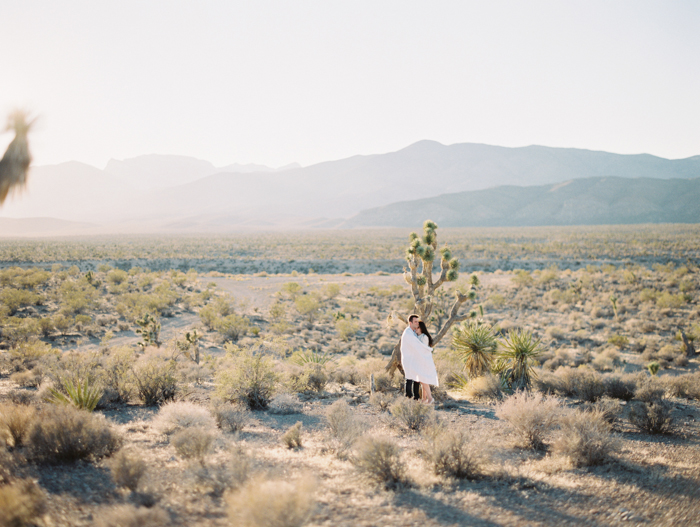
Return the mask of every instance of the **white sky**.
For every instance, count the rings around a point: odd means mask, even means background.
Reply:
[[[476,142],[507,146],[537,144],[656,155],[675,159],[700,154],[700,2],[692,1],[454,1],[260,1],[63,1],[2,0],[0,15],[0,113],[19,105],[28,108],[42,118],[31,138],[36,165],[76,159],[102,168],[111,157],[122,159],[148,153],[191,155],[220,165],[253,162],[276,166],[296,161],[304,165],[352,155],[389,152],[425,138],[445,143]],[[4,149],[12,134],[2,133],[0,146]]]

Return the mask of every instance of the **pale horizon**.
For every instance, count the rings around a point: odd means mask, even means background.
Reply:
[[[151,154],[191,156],[220,166],[252,163],[275,167],[296,163],[306,166],[326,161],[396,151],[423,139],[446,144],[477,143],[508,147],[538,145],[682,159],[700,154],[700,106],[695,95],[700,91],[700,5],[690,2],[569,2],[490,3],[460,2],[247,3],[215,2],[194,5],[184,2],[71,3],[70,8],[45,1],[9,2],[0,21],[0,43],[6,51],[0,59],[4,82],[0,86],[0,112],[7,114],[14,107],[26,108],[40,118],[29,139],[36,166],[78,161],[103,169],[110,159],[126,159]],[[1,133],[0,145],[3,149],[13,136]]]

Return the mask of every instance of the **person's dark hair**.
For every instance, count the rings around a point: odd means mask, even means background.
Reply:
[[[421,330],[421,333],[427,335],[429,343],[428,344],[431,348],[433,345],[433,340],[427,328],[427,327],[423,321],[419,321],[419,326]]]
[[[409,323],[413,321],[414,318],[418,318],[418,315],[414,314],[413,314],[411,315],[410,315],[408,319]]]

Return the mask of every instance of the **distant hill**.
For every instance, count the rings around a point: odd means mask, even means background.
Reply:
[[[111,160],[104,171],[76,162],[31,169],[28,188],[23,194],[14,196],[0,210],[0,217],[50,217],[106,225],[129,225],[129,229],[175,228],[233,230],[242,225],[334,225],[363,211],[404,201],[510,185],[526,186],[550,185],[581,178],[615,177],[620,178],[687,179],[700,177],[700,156],[677,160],[669,160],[645,154],[623,155],[585,150],[534,146],[512,148],[466,143],[446,146],[433,141],[421,141],[396,152],[364,156],[360,155],[305,167],[291,166],[273,169],[259,165],[231,165],[218,169],[210,162],[182,156],[148,155],[122,161]]]
[[[443,227],[473,227],[618,224],[653,223],[700,223],[700,178],[663,180],[646,178],[603,177],[578,179],[556,184],[525,187],[515,186],[501,186],[484,190],[447,194],[435,197],[396,203],[363,211],[344,223],[342,227],[411,227],[421,223],[426,218],[430,218]]]

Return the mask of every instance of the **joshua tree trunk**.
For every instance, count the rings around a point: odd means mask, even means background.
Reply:
[[[695,356],[696,352],[693,342],[689,340],[687,336],[683,330],[679,329],[683,343],[685,347],[687,358],[691,358]]]
[[[437,250],[436,224],[429,220],[424,223],[424,234],[421,245],[421,240],[415,232],[410,235],[411,242],[406,254],[408,269],[404,268],[404,278],[409,285],[415,302],[414,311],[427,325],[433,308],[432,298],[436,290],[448,281],[455,281],[458,277],[459,261],[452,257],[450,249],[446,246],[440,249],[441,258],[440,269],[440,275],[433,282],[433,264]],[[478,280],[474,275],[470,289],[466,295],[456,290],[454,302],[442,327],[438,328],[433,337],[433,346],[437,345],[454,324],[475,316],[476,312],[460,315],[459,311],[464,303],[475,298],[476,294],[474,288],[478,284]],[[385,369],[392,377],[397,369],[404,374],[401,364],[400,340],[394,348],[391,358]],[[408,325],[407,317],[400,314],[392,313],[387,322],[400,321]]]

